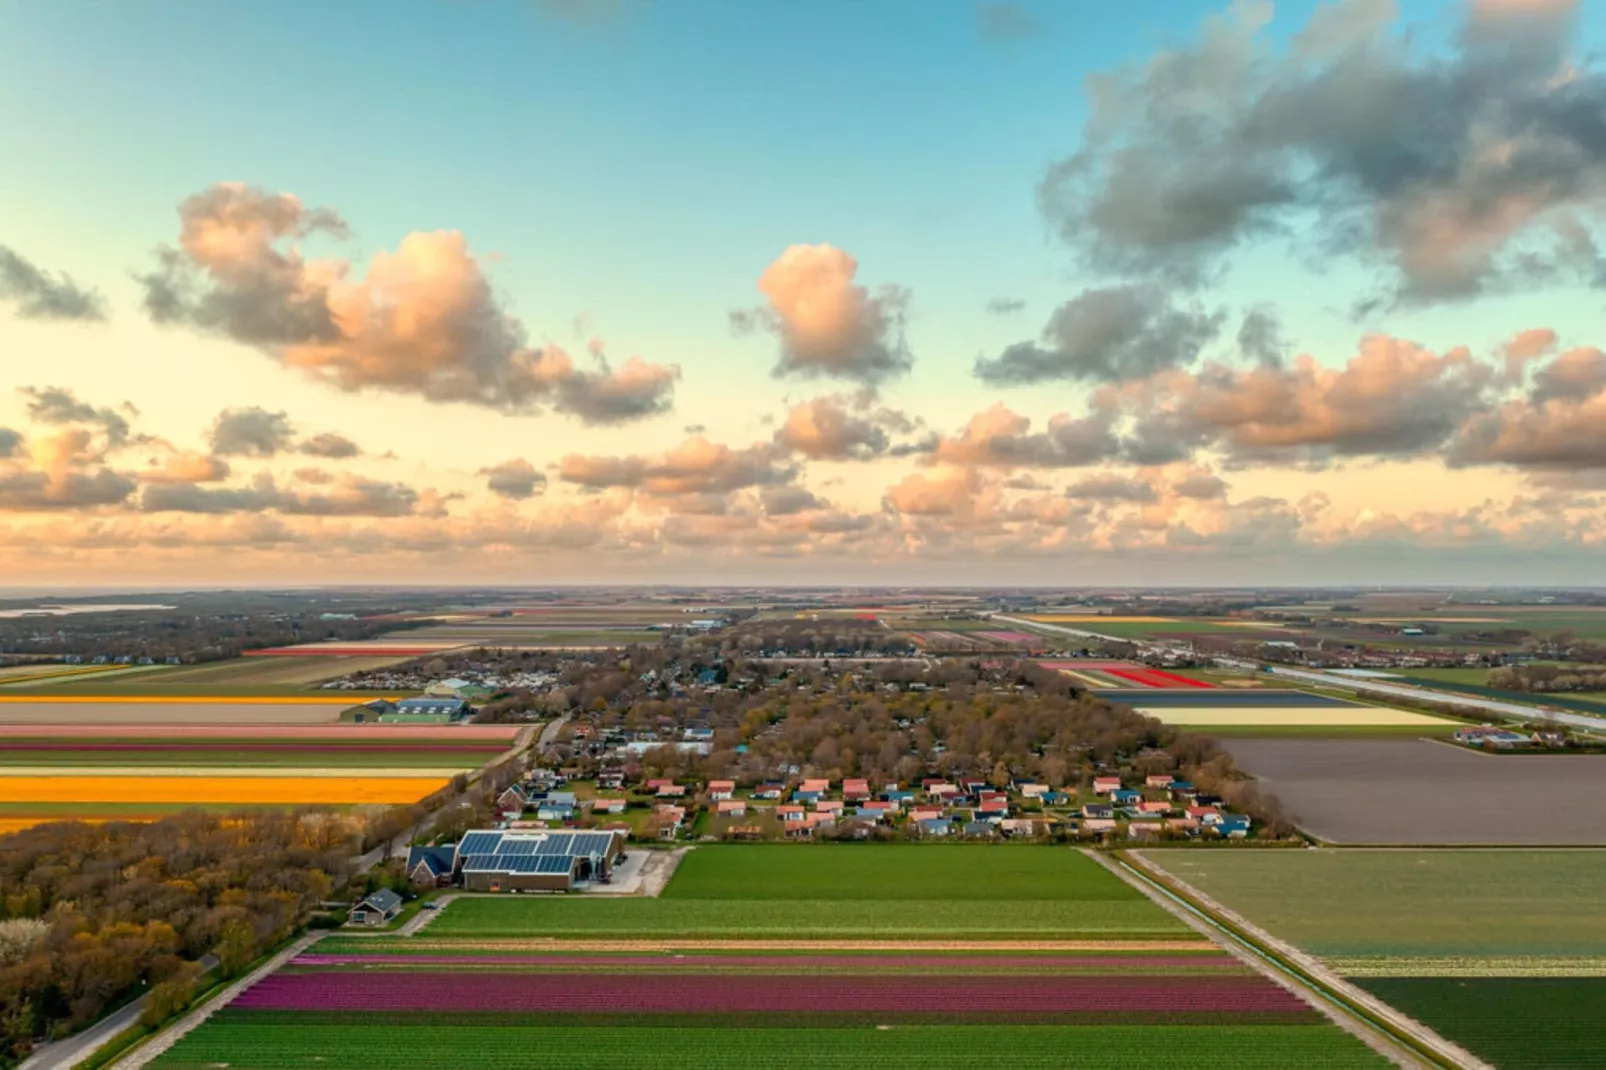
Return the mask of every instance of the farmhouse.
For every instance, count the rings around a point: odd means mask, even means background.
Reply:
[[[716,780],[708,783],[708,796],[711,801],[719,802],[732,799],[734,795],[735,785],[732,780]]]
[[[402,899],[397,893],[389,889],[382,889],[371,894],[359,902],[351,911],[350,920],[351,924],[376,926],[386,924],[392,920],[400,913],[402,906]]]
[[[606,880],[623,851],[624,835],[620,830],[581,832],[534,832],[487,830],[468,832],[457,847],[455,863],[467,891],[570,891],[584,886],[593,880]]]
[[[409,849],[407,868],[409,879],[416,885],[422,887],[437,887],[449,884],[452,878],[456,857],[455,844],[444,846],[422,847],[415,846]]]

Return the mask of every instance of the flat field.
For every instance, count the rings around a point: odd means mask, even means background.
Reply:
[[[1246,691],[1209,685],[1185,689],[1097,689],[1095,695],[1130,706],[1166,724],[1246,733],[1285,730],[1376,730],[1384,734],[1407,731],[1419,734],[1450,734],[1459,722],[1422,713],[1376,706],[1306,691],[1261,689]]]
[[[1227,738],[1223,742],[1240,766],[1256,776],[1264,789],[1278,797],[1303,829],[1319,839],[1338,844],[1483,845],[1606,845],[1606,755],[1488,755],[1446,743],[1416,738]]]
[[[1070,849],[856,845],[698,847],[686,858],[663,897],[466,897],[457,899],[418,937],[331,937],[246,991],[157,1061],[160,1068],[390,1067],[413,1070],[489,1064],[531,1070],[639,1066],[670,1070],[771,1065],[808,1070],[924,1070],[941,1065],[1017,1070],[1128,1066],[1355,1067],[1384,1065],[1376,1055],[1289,993],[1194,934],[1093,861]],[[993,904],[977,890],[995,879],[1004,896]],[[1111,938],[1111,925],[1149,938],[1125,942]]]
[[[1289,851],[1239,851],[1147,850],[1143,856],[1283,939],[1325,959],[1345,973],[1417,959],[1533,956],[1596,959],[1606,955],[1606,850],[1480,850],[1328,849]]]
[[[1431,977],[1369,978],[1358,982],[1367,990],[1503,1070],[1522,1070],[1558,1067],[1606,1067],[1606,978],[1528,977]]]
[[[341,711],[356,703],[356,699],[321,697],[313,701],[282,699],[257,700],[248,698],[211,700],[187,696],[146,697],[125,695],[112,698],[67,696],[16,698],[0,695],[0,724],[57,725],[181,724],[186,725],[250,724],[310,725],[336,722]]]

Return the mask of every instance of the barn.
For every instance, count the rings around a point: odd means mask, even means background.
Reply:
[[[457,865],[465,890],[487,892],[536,891],[571,891],[584,887],[594,880],[607,880],[623,851],[625,831],[519,831],[485,830],[466,833],[457,848]]]

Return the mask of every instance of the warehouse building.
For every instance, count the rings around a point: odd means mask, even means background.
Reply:
[[[456,848],[455,867],[466,890],[488,892],[535,891],[569,891],[581,889],[593,881],[608,880],[616,861],[622,857],[626,834],[624,830],[598,831],[517,831],[489,830],[468,832]]]

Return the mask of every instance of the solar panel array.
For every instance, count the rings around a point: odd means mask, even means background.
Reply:
[[[500,831],[474,831],[465,834],[457,850],[464,873],[529,874],[552,875],[570,873],[577,858],[599,859],[606,856],[614,841],[614,832],[575,832],[523,833]]]
[[[491,854],[497,851],[504,835],[499,831],[473,831],[466,834],[459,845],[458,851],[460,858],[472,855]]]

